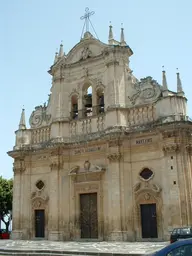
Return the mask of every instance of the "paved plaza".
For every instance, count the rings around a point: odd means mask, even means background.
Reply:
[[[115,255],[119,254],[128,255],[144,255],[158,250],[162,248],[168,244],[168,242],[56,242],[44,240],[33,241],[23,240],[0,240],[0,255],[53,255],[68,255],[66,254],[75,255],[104,255],[102,254],[111,255]]]

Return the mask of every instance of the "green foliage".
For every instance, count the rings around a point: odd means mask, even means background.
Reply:
[[[9,228],[10,221],[12,217],[12,207],[13,189],[13,181],[11,178],[10,180],[4,179],[1,175],[0,178],[0,216],[1,220],[5,223],[7,231],[8,231],[8,226]]]

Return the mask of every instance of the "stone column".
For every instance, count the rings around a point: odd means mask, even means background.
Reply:
[[[109,185],[109,196],[108,194],[109,202],[109,209],[108,213],[109,217],[109,224],[108,222],[109,230],[109,239],[113,241],[122,241],[123,239],[122,232],[122,228],[121,224],[122,220],[121,211],[121,197],[120,176],[120,164],[121,154],[117,151],[118,152],[111,153],[108,155],[109,163],[109,168],[108,166],[109,174],[109,181],[108,179]]]
[[[24,160],[15,160],[13,169],[14,173],[13,190],[13,200],[12,219],[13,219],[12,224],[12,229],[11,238],[14,239],[22,239],[23,234],[22,230],[21,207],[22,202],[21,199],[22,198],[21,193],[21,189],[22,184],[21,179],[22,174],[25,169],[24,162]]]
[[[50,200],[49,199],[49,204],[48,223],[48,240],[56,241],[59,240],[60,236],[59,227],[59,220],[60,212],[59,214],[60,209],[59,196],[60,198],[59,189],[60,184],[59,175],[59,171],[62,167],[62,162],[60,162],[59,154],[57,155],[52,155],[50,158],[51,162],[50,166],[51,170],[50,175],[49,196]]]

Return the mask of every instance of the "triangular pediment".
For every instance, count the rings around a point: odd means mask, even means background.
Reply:
[[[74,46],[67,55],[65,61],[66,64],[70,64],[75,63],[88,59],[93,58],[102,54],[103,50],[107,47],[107,45],[96,39],[92,37],[91,37],[87,39],[82,39],[79,43]]]

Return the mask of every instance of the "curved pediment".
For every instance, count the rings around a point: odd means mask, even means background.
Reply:
[[[82,39],[77,45],[75,45],[67,55],[66,58],[66,64],[70,64],[85,60],[85,59],[92,58],[98,56],[102,54],[102,52],[107,45],[92,37],[88,37],[90,38],[85,39],[87,38]]]

